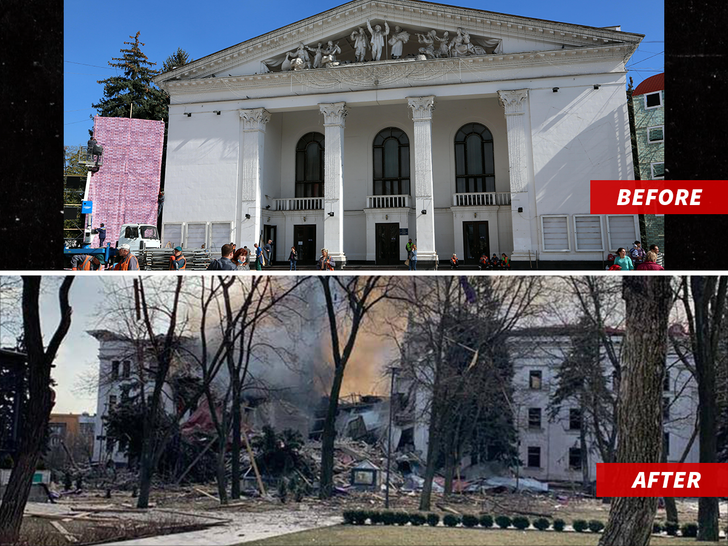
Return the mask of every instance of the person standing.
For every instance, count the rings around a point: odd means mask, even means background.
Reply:
[[[174,248],[173,253],[170,257],[169,270],[182,270],[186,269],[186,258],[182,254],[182,247],[178,246]]]
[[[633,266],[638,266],[644,262],[646,257],[646,252],[641,246],[641,241],[635,241],[632,250],[631,248],[629,254],[633,262]]]
[[[292,246],[291,249],[289,256],[290,271],[296,271],[297,253],[295,246]]]
[[[663,267],[657,263],[657,254],[652,251],[647,252],[645,261],[641,264],[636,267],[636,270],[641,271],[648,270],[646,271],[659,270],[664,270],[664,267]]]
[[[117,271],[139,271],[139,266],[137,258],[131,253],[130,245],[126,244],[119,245],[118,253],[120,260],[113,269]]]
[[[99,228],[97,229],[98,233],[99,241],[99,248],[103,248],[106,237],[106,231],[105,224],[101,223]]]
[[[321,251],[321,256],[318,261],[318,269],[326,271],[333,271],[335,268],[335,262],[333,258],[329,254],[327,249],[323,248]]]
[[[265,260],[268,266],[268,267],[272,267],[273,263],[273,249],[272,244],[273,242],[270,238],[267,243],[263,246],[265,253]]]
[[[416,271],[417,255],[417,249],[416,245],[412,245],[412,248],[410,252],[409,262],[409,266],[411,271]]]
[[[620,270],[634,270],[635,268],[631,258],[627,256],[626,249],[622,247],[617,249],[617,256],[614,261],[614,265],[620,266]]]
[[[262,249],[259,247],[257,243],[255,243],[254,246],[254,250],[256,258],[256,263],[255,267],[257,271],[262,271],[262,270],[264,263],[264,257]]]
[[[660,253],[659,246],[655,244],[651,244],[649,248],[649,251],[651,251],[655,253],[657,257],[655,262],[659,265],[664,267],[664,261],[663,254]]]
[[[206,270],[237,270],[236,266],[233,263],[231,259],[234,253],[233,245],[229,244],[226,244],[221,247],[221,258],[211,261]]]
[[[503,268],[506,269],[510,269],[511,266],[509,257],[504,253],[502,253],[502,257],[501,262]]]
[[[407,245],[406,243],[407,259],[409,260],[411,259],[411,255],[412,249],[414,245],[411,238],[408,241]]]

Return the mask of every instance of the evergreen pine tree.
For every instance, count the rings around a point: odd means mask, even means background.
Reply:
[[[151,68],[157,64],[150,62],[140,48],[146,44],[139,42],[139,31],[133,38],[134,42],[124,42],[129,48],[121,49],[122,57],[113,58],[109,65],[123,70],[123,75],[110,77],[97,83],[104,83],[104,92],[103,99],[92,106],[98,109],[98,114],[105,117],[131,117],[139,119],[159,120],[168,121],[168,98],[166,94],[155,86],[152,79],[159,72]]]
[[[181,48],[179,48],[163,62],[162,72],[167,72],[192,62],[192,60],[187,52]]]

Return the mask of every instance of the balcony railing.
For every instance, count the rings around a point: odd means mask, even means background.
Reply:
[[[511,196],[510,192],[478,192],[476,193],[457,193],[453,194],[453,206],[488,206],[511,205]]]
[[[410,208],[410,195],[381,195],[379,196],[367,196],[367,208]]]
[[[278,199],[274,199],[274,210],[279,211],[292,211],[315,210],[323,210],[323,200],[322,196],[317,198],[298,198]]]

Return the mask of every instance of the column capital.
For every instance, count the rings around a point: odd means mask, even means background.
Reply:
[[[329,126],[345,128],[345,119],[348,113],[345,102],[338,102],[336,103],[329,103],[319,104],[320,110],[324,117],[324,125],[325,127]]]
[[[518,90],[512,90],[498,91],[499,100],[500,104],[504,107],[506,115],[520,115],[525,113],[524,105],[528,98],[528,89],[522,89]]]
[[[270,121],[271,115],[265,108],[257,108],[253,109],[243,109],[239,110],[239,115],[243,123],[243,131],[246,132],[257,132],[255,131],[265,132],[266,124]]]
[[[413,114],[413,121],[428,121],[432,119],[432,112],[434,109],[434,102],[435,96],[427,96],[423,97],[407,97],[408,105],[412,110]]]

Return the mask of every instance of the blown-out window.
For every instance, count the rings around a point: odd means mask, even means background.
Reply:
[[[303,136],[299,141],[296,148],[296,180],[295,197],[322,197],[324,193],[324,158],[325,142],[323,133],[311,132]]]
[[[374,184],[373,195],[409,195],[410,189],[409,141],[407,135],[401,130],[390,126],[378,133],[374,140],[373,147],[373,180]]]
[[[495,192],[495,178],[493,140],[492,134],[484,125],[477,123],[469,123],[460,128],[455,138],[456,188],[456,193]]]

